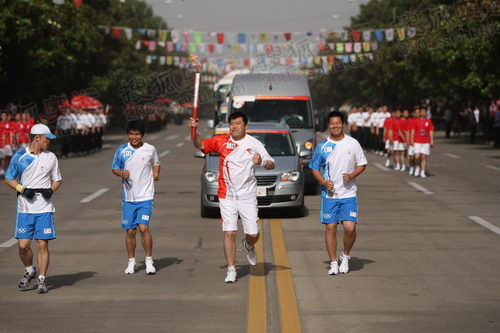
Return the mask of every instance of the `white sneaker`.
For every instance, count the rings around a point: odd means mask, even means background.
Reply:
[[[349,269],[349,262],[350,256],[348,256],[343,253],[342,254],[340,257],[341,265],[340,263],[339,272],[343,274],[344,274],[348,273]]]
[[[399,171],[400,169],[400,165],[398,164],[397,163],[394,169],[395,171]]]
[[[338,261],[336,260],[332,262],[331,262],[329,271],[328,272],[329,275],[337,275],[339,272],[339,268]]]
[[[389,167],[391,163],[390,159],[387,159],[385,163],[385,167],[388,168]]]
[[[410,167],[409,171],[409,175],[412,176],[413,176],[414,171],[414,167]]]
[[[145,261],[146,269],[146,273],[149,275],[154,275],[156,272],[156,270],[153,264],[153,260],[151,258],[150,260],[146,259]]]
[[[242,239],[242,245],[245,250],[247,254],[247,259],[250,264],[254,266],[255,265],[257,264],[257,257],[255,249],[255,247],[252,247],[250,250],[247,246],[247,243],[245,239]]]
[[[234,269],[229,269],[228,268],[226,277],[224,281],[226,283],[232,283],[236,282],[236,280],[237,274],[235,269],[233,268]]]
[[[400,169],[401,172],[404,172],[406,169],[406,165],[405,167],[404,163]]]
[[[420,168],[418,167],[416,167],[414,172],[414,176],[417,177],[419,176],[420,172]]]
[[[125,271],[125,274],[130,275],[135,273],[136,266],[136,262],[135,259],[130,259],[129,258],[127,267]]]
[[[425,171],[426,170],[421,170],[420,175],[421,178],[427,178]]]

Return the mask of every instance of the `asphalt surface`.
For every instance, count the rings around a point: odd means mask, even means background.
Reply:
[[[225,268],[219,219],[202,219],[199,214],[199,177],[203,160],[194,158],[187,128],[172,125],[166,130],[146,136],[145,141],[156,146],[162,163],[161,179],[156,185],[157,192],[151,227],[157,275],[147,276],[143,264],[144,254],[139,241],[136,256],[142,267],[134,276],[125,276],[124,271],[127,261],[123,233],[120,228],[121,203],[120,180],[111,173],[111,162],[115,148],[126,140],[125,135],[106,136],[106,149],[91,156],[59,160],[64,182],[55,196],[57,239],[51,242],[51,262],[47,279],[50,291],[47,295],[37,295],[35,289],[20,291],[16,285],[23,272],[15,244],[11,247],[15,221],[15,193],[4,185],[0,188],[0,331],[77,332],[125,331],[164,332],[420,332],[499,332],[500,326],[500,151],[438,139],[431,156],[430,170],[433,176],[423,180],[383,168],[384,158],[368,153],[369,166],[358,180],[360,211],[357,241],[352,252],[351,270],[347,275],[327,276],[328,261],[323,240],[324,227],[319,223],[319,196],[306,196],[308,215],[302,218],[283,218],[275,212],[262,212],[262,239],[259,243],[259,264],[251,269],[238,242],[237,260],[238,280],[236,284],[224,284]],[[100,195],[87,198],[101,189]]]

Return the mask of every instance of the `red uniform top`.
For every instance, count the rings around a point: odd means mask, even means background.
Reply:
[[[383,125],[384,129],[384,139],[385,141],[389,140],[389,130],[392,129],[392,124],[393,118],[386,118]]]
[[[411,119],[404,118],[400,118],[401,120],[402,126],[402,130],[404,138],[406,141],[409,137],[409,130],[410,130],[409,126],[410,122],[408,121]]]
[[[430,143],[430,131],[434,131],[434,127],[432,122],[430,119],[426,119],[418,118],[420,119],[415,119],[413,123],[414,125],[413,127],[415,132],[414,137],[414,142],[417,143]]]
[[[393,141],[404,142],[403,138],[401,137],[399,133],[401,131],[402,133],[403,129],[403,123],[402,118],[394,118],[392,123],[393,137]]]
[[[18,129],[19,129],[18,133],[20,134],[19,139],[20,140],[19,143],[24,144],[29,143],[29,135],[32,125],[30,126],[29,122],[20,121],[18,124]]]
[[[1,150],[4,146],[4,125],[3,125],[4,123],[0,121],[0,148]]]
[[[3,127],[4,139],[4,146],[8,145],[12,145],[11,134],[15,134],[16,128],[17,128],[17,124],[15,122],[11,121],[7,121],[5,122],[1,122]]]

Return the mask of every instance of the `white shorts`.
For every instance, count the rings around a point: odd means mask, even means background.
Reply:
[[[415,154],[415,150],[413,145],[412,145],[408,147],[408,156],[414,156]]]
[[[389,140],[386,140],[385,143],[385,149],[387,150],[391,150],[392,146],[391,148],[391,144]]]
[[[5,145],[3,149],[3,152],[5,156],[9,157],[13,155],[13,153],[12,146],[10,145]]]
[[[395,141],[393,143],[393,150],[396,151],[403,151],[405,150],[405,146],[403,142]]]
[[[250,198],[252,199],[238,200],[219,199],[219,203],[222,221],[222,231],[234,231],[238,230],[237,222],[240,215],[242,222],[245,234],[249,234],[254,235],[259,233],[259,227],[258,225],[259,219],[258,215],[257,198]]]
[[[416,143],[414,144],[415,150],[415,154],[431,155],[430,154],[430,144],[428,143]]]

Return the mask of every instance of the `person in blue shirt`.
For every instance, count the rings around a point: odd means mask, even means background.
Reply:
[[[309,166],[314,177],[322,185],[320,222],[325,224],[326,228],[325,235],[325,241],[330,260],[330,267],[329,274],[347,273],[349,269],[349,255],[356,238],[356,225],[358,221],[358,208],[356,178],[366,169],[367,161],[362,148],[356,139],[344,134],[343,130],[345,123],[344,115],[340,112],[334,111],[328,115],[328,127],[331,135],[319,143],[315,149]],[[336,255],[337,240],[336,235],[338,223],[342,223],[344,231],[344,244],[343,251],[340,257],[340,268]]]
[[[17,209],[15,237],[18,241],[19,255],[25,267],[25,272],[18,285],[22,289],[28,288],[31,281],[37,277],[37,271],[33,264],[33,253],[31,249],[31,243],[34,238],[38,246],[38,260],[39,274],[37,280],[37,291],[41,294],[47,293],[48,289],[45,282],[45,278],[48,268],[50,255],[49,250],[49,241],[56,238],[56,233],[53,214],[55,210],[52,200],[52,195],[60,186],[62,180],[56,155],[47,150],[51,139],[57,138],[50,131],[48,127],[42,124],[32,126],[31,133],[31,142],[29,146],[16,152],[10,162],[5,181],[10,187],[18,192],[17,203]]]
[[[122,145],[116,150],[112,164],[112,172],[122,180],[122,229],[126,231],[126,245],[128,256],[128,264],[124,274],[134,274],[136,267],[135,253],[136,243],[136,232],[138,227],[141,234],[141,240],[146,256],[145,261],[147,274],[155,274],[156,270],[153,264],[152,251],[153,240],[149,228],[152,213],[154,196],[155,191],[154,186],[154,181],[158,181],[160,177],[160,164],[155,147],[142,141],[145,133],[145,126],[144,122],[138,120],[128,123],[127,130],[129,142]]]

